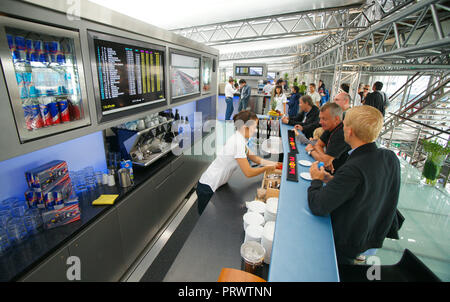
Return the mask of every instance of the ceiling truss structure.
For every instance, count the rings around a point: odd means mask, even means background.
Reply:
[[[321,54],[299,66],[299,71],[310,71],[316,69],[334,69],[337,61],[345,65],[356,64],[369,66],[389,63],[393,69],[409,68],[412,64],[426,66],[431,69],[449,69],[450,37],[445,35],[442,28],[442,23],[450,21],[450,8],[442,4],[437,0],[428,0],[419,2],[404,9],[386,19],[379,22],[369,29]],[[337,55],[343,55],[340,61]],[[434,36],[430,39],[430,34]]]
[[[175,33],[210,46],[237,43],[257,41],[262,41],[272,39],[298,37],[316,36],[321,34],[338,33],[344,30],[361,30],[365,27],[360,27],[355,19],[362,18],[361,9],[353,5],[342,8],[333,8],[322,10],[318,10],[303,12],[299,12],[270,16],[260,17],[213,24],[171,30]],[[349,22],[350,18],[353,22]]]
[[[291,46],[271,49],[257,50],[236,52],[221,54],[220,57],[220,61],[232,61],[248,59],[268,58],[277,57],[285,57],[290,56],[305,55],[310,54],[310,47],[305,45],[293,45]]]

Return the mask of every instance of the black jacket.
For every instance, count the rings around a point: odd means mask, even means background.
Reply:
[[[368,94],[365,99],[364,105],[368,105],[376,108],[381,112],[383,116],[385,116],[386,98],[385,94],[383,92],[375,91],[373,92]]]
[[[302,131],[308,139],[312,137],[313,133],[316,128],[320,127],[319,120],[319,115],[320,111],[318,107],[317,106],[313,106],[308,114],[304,123],[302,122],[304,118],[305,112],[301,111],[296,117],[290,118],[289,119],[289,125],[300,125],[303,127],[303,131]]]
[[[370,143],[355,149],[343,166],[335,173],[334,178],[325,185],[319,180],[313,180],[308,190],[308,201],[311,212],[316,215],[324,216],[330,214],[332,222],[336,251],[338,257],[354,258],[361,253],[371,248],[381,248],[384,240],[389,235],[395,237],[397,229],[401,226],[398,220],[397,208],[400,186],[400,165],[395,153],[389,150],[377,148],[376,143]]]

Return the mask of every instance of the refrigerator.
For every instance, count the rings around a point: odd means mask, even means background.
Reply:
[[[21,143],[46,137],[59,133],[90,125],[91,121],[89,114],[82,60],[79,32],[3,16],[0,16],[0,59],[8,90],[12,111]]]

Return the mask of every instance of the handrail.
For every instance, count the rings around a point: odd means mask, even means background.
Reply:
[[[422,126],[425,127],[432,129],[436,131],[450,135],[450,131],[440,129],[423,123],[416,121],[406,117],[401,116],[397,114],[391,113],[390,112],[388,113],[396,117],[409,121]],[[450,130],[450,128],[448,129]]]

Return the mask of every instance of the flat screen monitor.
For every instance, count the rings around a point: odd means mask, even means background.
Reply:
[[[273,81],[271,80],[275,80],[276,76],[276,72],[267,72],[267,79]]]
[[[200,93],[200,57],[197,57],[175,53],[171,53],[171,88],[172,98],[176,98],[193,94]]]
[[[249,67],[249,75],[252,76],[263,76],[263,67]]]
[[[143,106],[165,101],[166,95],[165,90],[164,63],[164,51],[157,49],[150,45],[147,47],[133,45],[131,39],[129,43],[121,43],[94,38],[94,43],[100,99],[100,107],[103,116]],[[140,41],[138,45],[144,45]]]
[[[251,76],[258,77],[262,77],[264,73],[264,70],[262,66],[236,66],[235,69],[235,76],[248,76],[253,77]]]

